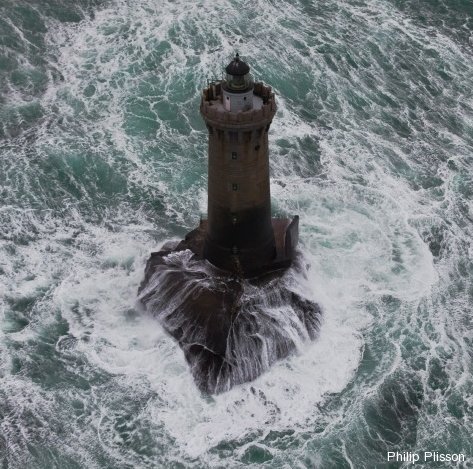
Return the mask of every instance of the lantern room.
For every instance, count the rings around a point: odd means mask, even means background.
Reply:
[[[226,110],[232,112],[246,111],[253,108],[253,88],[254,86],[252,77],[250,73],[250,68],[247,63],[240,59],[238,52],[233,60],[229,63],[225,69],[226,73],[226,79],[223,85],[223,103]]]

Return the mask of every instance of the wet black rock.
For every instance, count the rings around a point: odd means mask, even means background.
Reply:
[[[148,312],[154,315],[169,334],[177,340],[184,353],[196,383],[201,390],[208,393],[217,393],[229,390],[232,386],[253,380],[263,373],[276,361],[282,359],[295,352],[304,342],[315,339],[318,331],[321,312],[319,306],[296,292],[295,278],[303,274],[302,265],[296,260],[291,270],[282,269],[251,279],[243,279],[216,268],[193,252],[186,240],[176,245],[165,244],[161,251],[152,253],[147,263],[144,279],[139,290],[139,300]]]

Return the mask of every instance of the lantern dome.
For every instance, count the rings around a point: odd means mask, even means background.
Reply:
[[[227,66],[225,69],[227,75],[226,78],[226,86],[228,91],[235,92],[243,92],[247,91],[253,87],[253,80],[250,74],[250,68],[247,63],[240,59],[238,52],[234,58]]]

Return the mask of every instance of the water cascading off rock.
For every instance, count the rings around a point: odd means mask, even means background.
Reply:
[[[226,80],[211,83],[203,90],[200,110],[209,131],[208,217],[180,243],[166,243],[159,252],[152,253],[145,270],[145,277],[139,289],[139,300],[160,322],[166,331],[178,341],[189,364],[196,383],[201,390],[211,393],[228,390],[234,385],[255,379],[275,362],[294,352],[302,341],[315,339],[321,314],[319,306],[301,295],[294,284],[294,274],[304,276],[305,268],[296,250],[299,219],[271,218],[268,140],[269,128],[276,111],[275,97],[270,88],[262,83],[252,83],[249,66],[237,55],[226,68]]]

